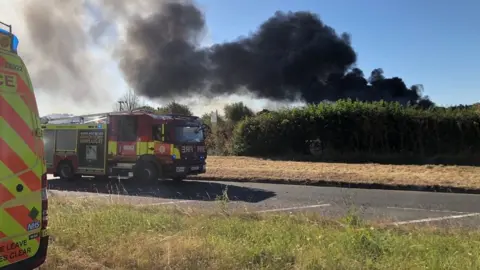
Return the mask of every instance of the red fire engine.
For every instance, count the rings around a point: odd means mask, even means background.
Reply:
[[[178,181],[185,179],[189,175],[205,174],[207,154],[205,143],[205,137],[209,127],[203,123],[199,117],[170,114],[158,115],[142,111],[117,112],[52,119],[43,119],[43,125],[45,153],[47,172],[61,178],[70,180],[80,176],[112,176],[133,178],[138,181],[152,181],[162,178],[168,178]]]

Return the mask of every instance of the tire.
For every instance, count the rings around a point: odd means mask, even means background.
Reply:
[[[135,180],[137,181],[144,182],[151,182],[155,181],[159,179],[159,172],[156,166],[151,162],[146,161],[142,161],[135,166],[134,175]]]
[[[62,180],[71,181],[75,180],[76,177],[75,176],[73,167],[70,162],[65,162],[65,161],[58,164],[57,169],[57,174],[60,178]]]

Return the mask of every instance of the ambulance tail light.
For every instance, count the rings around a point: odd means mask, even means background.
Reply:
[[[46,173],[42,175],[41,183],[41,187],[42,207],[42,229],[46,229],[48,225],[48,196],[47,192],[48,186],[47,174]]]

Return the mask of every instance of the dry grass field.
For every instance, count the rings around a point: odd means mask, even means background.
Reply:
[[[425,226],[391,227],[364,223],[353,215],[335,220],[329,220],[316,215],[296,214],[248,214],[204,213],[186,209],[157,206],[143,206],[139,207],[106,201],[55,197],[50,200],[50,230],[51,240],[47,262],[40,269],[63,269],[67,270],[100,269],[146,269],[210,269],[214,270],[245,269],[391,269],[480,269],[480,232],[476,230],[445,229]]]
[[[217,156],[209,156],[207,160],[207,173],[200,176],[204,179],[227,180],[232,179],[252,181],[265,180],[277,181],[282,180],[307,182],[330,181],[335,182],[340,181],[354,183],[371,183],[393,185],[433,185],[468,188],[480,188],[480,167],[460,166],[422,165],[395,165],[328,163],[283,161],[276,161],[247,157]]]

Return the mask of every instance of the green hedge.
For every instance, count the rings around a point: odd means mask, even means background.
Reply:
[[[476,110],[471,108],[455,108],[450,109],[440,108],[424,110],[413,107],[404,107],[397,103],[379,102],[366,103],[343,100],[330,104],[313,105],[302,108],[262,114],[255,117],[248,118],[237,125],[233,135],[233,153],[237,155],[258,156],[269,156],[288,155],[294,153],[300,154],[305,152],[305,141],[319,138],[327,150],[337,153],[355,153],[415,155],[425,157],[441,155],[469,155],[480,154],[480,116]]]

